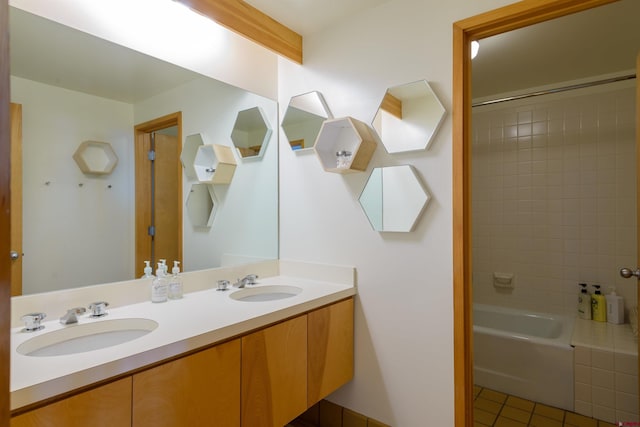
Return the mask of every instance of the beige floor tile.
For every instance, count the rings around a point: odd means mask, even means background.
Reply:
[[[489,412],[479,409],[475,409],[473,414],[474,418],[474,422],[478,422],[484,425],[492,426],[495,421],[497,417],[497,414]]]
[[[368,419],[367,422],[367,427],[389,427],[389,426],[385,424],[378,421],[372,419]]]
[[[598,423],[598,427],[618,427],[614,424],[613,424],[603,421],[599,420]]]
[[[500,403],[504,403],[507,397],[507,395],[503,393],[484,388],[480,393],[479,397],[480,397]]]
[[[534,413],[545,417],[554,419],[559,421],[563,421],[564,417],[564,411],[560,409],[541,404],[537,403],[534,409]]]
[[[360,414],[349,410],[345,408],[343,410],[342,427],[367,427],[367,418]]]
[[[508,406],[503,406],[499,416],[515,420],[527,424],[531,417],[531,412],[526,411],[512,407]]]
[[[492,427],[481,423],[479,423],[479,422],[474,420],[474,427]]]
[[[529,424],[530,427],[562,427],[562,422],[557,420],[545,417],[534,413]]]
[[[479,409],[496,414],[499,413],[502,406],[500,403],[480,397],[474,401],[474,409]]]
[[[494,427],[525,427],[528,425],[518,421],[503,417],[499,417],[496,421],[494,425]]]
[[[517,397],[513,396],[508,396],[507,401],[506,399],[505,405],[517,408],[525,411],[532,412],[535,405],[535,403],[531,401]]]
[[[474,386],[474,397],[477,397],[480,393],[482,389],[482,387],[476,386]]]
[[[565,422],[564,420],[566,426],[585,427],[598,427],[598,423],[595,419],[574,413],[570,412],[566,412],[565,417]]]

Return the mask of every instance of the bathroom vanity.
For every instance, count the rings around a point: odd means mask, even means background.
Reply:
[[[27,356],[16,351],[19,345],[37,335],[78,326],[63,326],[53,317],[40,332],[24,333],[19,326],[12,329],[12,427],[47,425],[171,426],[180,425],[263,426],[283,426],[353,377],[353,308],[355,291],[354,268],[273,261],[228,269],[216,269],[184,275],[185,297],[181,300],[158,304],[141,301],[109,308],[107,316],[98,320],[79,316],[79,324],[137,317],[155,321],[159,324],[152,332],[128,342],[96,350],[57,356]],[[301,289],[298,293],[279,299],[254,301],[232,298],[233,292],[258,293],[260,289],[284,285]],[[255,273],[259,276],[257,285],[240,290],[216,291],[215,281]],[[98,292],[119,291],[125,283],[92,287]],[[128,282],[128,286],[148,289],[148,283]],[[14,306],[26,305],[25,301],[18,300]],[[133,292],[139,298],[145,293]]]

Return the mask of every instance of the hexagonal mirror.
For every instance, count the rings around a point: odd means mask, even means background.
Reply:
[[[302,150],[312,148],[315,143],[317,136],[324,121],[333,117],[321,93],[316,91],[295,96],[291,98],[282,121],[281,126],[290,145],[292,150]]]
[[[212,185],[207,184],[197,183],[192,185],[186,203],[187,213],[191,223],[194,227],[211,227],[217,206],[217,202],[215,196]]]
[[[378,134],[388,153],[395,153],[428,149],[431,142],[447,112],[425,79],[415,82],[393,87],[387,90],[374,119],[372,125]]]
[[[204,143],[202,135],[198,133],[199,134],[188,135],[185,140],[180,157],[183,168],[186,175],[188,179],[192,180],[196,180],[197,176],[196,172],[194,168],[194,161],[199,147],[205,144]]]
[[[361,205],[374,230],[384,232],[408,232],[412,231],[429,201],[430,197],[412,166],[408,165],[374,168],[359,199]]]
[[[269,126],[265,115],[260,107],[255,107],[239,112],[233,127],[231,138],[235,147],[241,158],[258,157],[262,156],[271,136],[272,130]]]
[[[85,141],[81,143],[72,156],[81,171],[86,174],[97,175],[105,175],[110,174],[118,163],[118,158],[112,147],[108,142],[94,141]]]

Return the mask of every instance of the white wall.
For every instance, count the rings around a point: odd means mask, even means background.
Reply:
[[[343,23],[306,38],[304,47],[305,65],[299,66],[280,59],[279,94],[281,113],[290,97],[313,90],[322,92],[335,117],[350,116],[370,124],[386,88],[423,79],[428,81],[449,113],[428,152],[387,155],[383,147],[378,147],[366,173],[343,176],[324,172],[313,153],[291,152],[282,133],[280,138],[281,234],[281,258],[352,265],[358,268],[358,294],[356,308],[356,332],[355,379],[330,398],[337,403],[395,427],[452,426],[453,422],[452,201],[451,116],[452,80],[452,22],[511,2],[495,0],[482,2],[419,0],[390,0]],[[433,198],[413,233],[380,233],[373,231],[357,200],[373,166],[413,164]]]
[[[12,102],[22,104],[23,146],[23,288],[24,294],[130,279],[134,275],[133,206],[133,153],[132,149],[133,107],[128,104],[18,78],[11,77]],[[118,157],[118,164],[109,176],[84,176],[72,157],[79,145],[85,140],[108,141]]]
[[[578,283],[599,284],[605,294],[612,285],[625,299],[626,310],[636,305],[636,288],[618,275],[619,268],[636,263],[636,206],[633,196],[636,190],[635,139],[635,82],[624,82],[473,109],[473,217],[474,301],[549,312],[576,314]],[[493,288],[493,272],[512,273],[515,277],[512,292]]]

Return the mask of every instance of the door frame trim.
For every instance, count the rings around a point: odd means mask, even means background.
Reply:
[[[139,235],[146,235],[149,222],[151,208],[148,199],[138,198],[137,195],[145,191],[143,185],[148,181],[144,178],[146,169],[141,166],[146,165],[145,158],[138,148],[140,136],[146,134],[175,126],[178,128],[178,141],[182,145],[182,113],[179,111],[134,126],[134,146],[135,168],[135,234],[135,265],[136,277],[141,276],[139,274],[143,267],[144,256],[140,255],[140,247],[141,243]],[[183,198],[182,169],[181,163],[178,160],[177,165],[180,170],[178,175],[179,179],[178,192],[178,200],[179,205],[178,214],[179,227],[178,234],[178,257],[182,266],[183,256],[183,215],[182,202]]]
[[[453,247],[454,351],[454,414],[456,427],[473,426],[473,380],[472,303],[471,214],[471,65],[470,44],[472,40],[477,40],[618,1],[619,0],[525,0],[453,23],[453,154]]]

